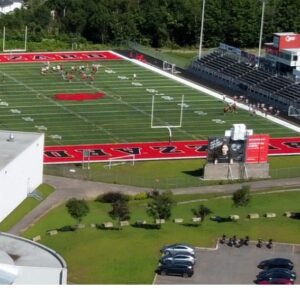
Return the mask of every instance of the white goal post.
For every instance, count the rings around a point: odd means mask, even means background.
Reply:
[[[135,154],[130,154],[126,155],[117,157],[113,157],[108,159],[108,164],[104,165],[105,168],[107,168],[111,169],[113,166],[122,165],[126,163],[130,163],[133,167],[135,164]]]
[[[163,61],[163,70],[166,71],[171,71],[172,69],[172,64],[167,61]]]
[[[172,124],[173,125],[166,123],[165,121],[166,125],[154,125],[154,117],[155,99],[155,95],[152,95],[152,99],[151,118],[151,128],[154,129],[164,128],[168,130],[169,134],[169,142],[171,142],[172,138],[172,128],[181,128],[182,126],[183,113],[184,103],[184,95],[182,95],[180,106],[181,108],[180,113],[179,124],[176,125]]]
[[[20,48],[8,49],[6,47],[6,29],[4,25],[3,30],[3,52],[11,52],[9,53],[18,52],[26,52],[27,50],[27,44],[28,30],[27,26],[25,27],[24,36],[24,48]]]

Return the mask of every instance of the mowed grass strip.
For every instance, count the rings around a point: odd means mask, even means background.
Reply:
[[[245,111],[239,110],[237,114],[229,114],[223,115],[223,103],[209,96],[162,76],[126,61],[104,61],[95,76],[95,80],[92,84],[89,80],[82,80],[77,71],[73,81],[63,80],[59,72],[51,71],[44,76],[40,74],[41,64],[1,64],[0,69],[0,75],[3,79],[1,83],[0,104],[0,129],[11,130],[38,131],[44,131],[46,135],[46,145],[65,144],[82,144],[157,141],[168,140],[168,133],[166,129],[151,129],[152,95],[155,95],[154,124],[158,126],[171,125],[178,125],[180,118],[180,106],[182,94],[185,99],[182,128],[173,129],[174,140],[206,139],[208,136],[223,135],[225,130],[231,128],[233,123],[245,123],[248,128],[253,128],[255,133],[269,133],[272,137],[287,136],[298,136],[295,132],[270,122],[260,117],[252,117]],[[53,96],[57,93],[70,93],[93,92],[102,91],[106,94],[105,98],[95,101],[74,102],[53,100]],[[62,63],[65,70],[71,70],[71,66],[87,65],[82,62]],[[132,84],[132,76],[135,72],[137,76],[136,82]],[[89,68],[93,65],[89,61]]]
[[[110,221],[108,214],[111,205],[93,202],[88,202],[92,212],[81,221],[88,227],[72,232],[65,232],[51,237],[47,235],[45,231],[76,223],[69,215],[64,206],[55,208],[23,234],[29,238],[38,235],[42,236],[42,243],[49,246],[57,251],[66,259],[68,266],[68,281],[74,283],[97,284],[151,284],[154,276],[154,272],[160,255],[158,250],[165,244],[176,242],[187,242],[195,246],[210,247],[215,246],[216,239],[224,233],[229,236],[236,235],[241,238],[249,235],[252,240],[262,239],[267,240],[271,238],[276,242],[300,243],[299,226],[299,220],[291,219],[283,216],[284,211],[300,211],[300,191],[289,191],[284,193],[280,192],[254,194],[249,206],[240,208],[233,207],[231,198],[221,197],[213,198],[209,195],[188,195],[176,196],[176,201],[182,203],[175,206],[171,218],[184,218],[185,224],[175,224],[170,221],[163,225],[161,230],[137,228],[130,226],[120,230],[99,230],[88,226],[92,223],[100,223]],[[199,205],[203,204],[211,209],[215,215],[226,217],[232,214],[236,214],[240,216],[239,222],[217,223],[207,218],[201,226],[190,226],[192,216],[191,209]],[[147,201],[130,201],[132,224],[138,219],[143,219],[152,222],[145,212]],[[254,220],[247,219],[248,213],[259,213],[262,218]],[[261,216],[267,212],[275,212],[278,217],[270,219]]]

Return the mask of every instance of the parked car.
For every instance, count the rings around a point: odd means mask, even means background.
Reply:
[[[257,279],[272,278],[285,278],[293,280],[296,280],[296,274],[295,272],[288,269],[282,268],[275,268],[263,271],[262,271],[257,275]]]
[[[272,258],[274,259],[270,259],[262,261],[259,263],[258,268],[268,270],[266,269],[279,268],[283,268],[291,270],[293,269],[294,265],[292,261],[288,259],[284,258]]]
[[[169,274],[170,275],[180,275],[184,277],[190,277],[193,275],[194,271],[193,267],[190,263],[182,262],[171,262],[173,263],[159,264],[159,265],[155,271],[157,273],[164,276],[165,275]]]
[[[195,252],[193,247],[187,244],[181,244],[178,243],[169,245],[163,247],[160,251],[165,254],[170,254],[172,255],[179,252],[185,252],[189,253],[193,255],[195,255]]]
[[[258,284],[266,285],[267,284],[277,284],[286,285],[290,285],[294,284],[294,281],[284,278],[271,278],[273,279],[266,280],[262,280],[255,282]]]
[[[183,262],[190,262],[193,266],[195,263],[195,257],[189,254],[188,252],[184,253],[180,252],[181,253],[176,253],[173,255],[163,255],[160,260],[161,263],[182,261]]]

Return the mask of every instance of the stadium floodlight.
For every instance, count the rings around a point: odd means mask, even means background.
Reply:
[[[180,105],[181,108],[180,113],[180,117],[179,124],[175,125],[165,124],[167,125],[154,125],[153,123],[154,118],[155,96],[155,95],[152,96],[152,100],[151,119],[151,128],[153,129],[164,128],[168,130],[169,136],[169,143],[171,143],[172,139],[172,128],[180,128],[182,127],[183,109],[185,105],[184,104],[184,95],[182,95],[182,97]],[[166,121],[165,123],[167,123]]]
[[[203,1],[202,12],[201,25],[200,36],[199,49],[198,58],[201,59],[202,52],[202,48],[203,34],[204,20],[205,4],[205,0],[201,0]]]
[[[27,44],[28,30],[27,26],[25,26],[24,39],[24,48],[20,48],[6,49],[6,29],[4,25],[3,30],[3,52],[12,52],[10,53],[17,52],[26,52],[27,50]]]
[[[262,12],[261,19],[260,34],[259,41],[258,58],[258,66],[259,68],[261,54],[262,38],[263,32],[264,20],[265,4],[267,0],[261,0],[262,4]]]

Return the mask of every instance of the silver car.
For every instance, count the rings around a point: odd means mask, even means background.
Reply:
[[[167,262],[174,263],[179,261],[182,262],[187,262],[192,264],[193,265],[195,264],[195,260],[196,261],[194,256],[189,254],[190,253],[185,253],[179,252],[181,253],[176,253],[173,255],[163,255],[160,260],[161,263],[169,263]]]
[[[173,244],[165,246],[160,250],[163,253],[169,255],[173,255],[179,252],[183,252],[192,254],[193,256],[195,255],[195,251],[193,247],[187,244],[183,244],[175,243],[177,244]]]

